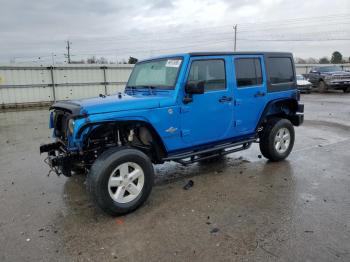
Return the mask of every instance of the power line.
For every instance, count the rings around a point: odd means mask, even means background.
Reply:
[[[311,42],[328,41],[349,41],[350,39],[350,38],[332,38],[334,39],[328,38],[330,39],[238,39],[241,41],[262,41],[279,42]]]
[[[309,42],[332,41],[346,41],[350,40],[350,38],[339,38],[317,39],[251,39],[237,38],[237,41],[241,41],[262,42]],[[211,42],[207,41],[203,42],[199,41],[194,43],[194,44],[175,47],[171,48],[157,49],[152,49],[152,52],[167,51],[187,48],[192,47],[198,47],[198,46],[202,47],[204,45],[202,44],[211,45],[216,44],[227,43],[231,42],[232,44],[232,39],[223,39],[220,41]],[[149,53],[149,50],[145,51],[144,49],[134,49],[126,48],[124,49],[115,49],[103,50],[90,53],[76,53],[76,55],[81,55],[79,56],[87,55],[110,54],[114,54],[117,52],[122,52],[145,53]]]
[[[246,33],[259,31],[270,31],[276,29],[294,29],[302,27],[303,28],[310,27],[314,27],[314,24],[308,25],[294,25],[289,24],[285,25],[278,25],[270,27],[267,27],[259,29],[258,28],[242,30],[242,27],[240,23],[240,33]],[[127,36],[129,37],[120,37],[117,39],[111,38],[113,39],[100,39],[102,40],[96,39],[89,38],[89,43],[93,44],[97,42],[98,43],[128,43],[137,41],[141,36],[138,34],[133,37]],[[172,36],[170,37],[163,37],[156,40],[158,41],[164,41],[168,40],[171,41],[175,39],[184,38],[188,33],[192,40],[194,37],[198,37],[203,38],[203,32],[200,32],[196,29],[192,29],[191,31],[183,32],[177,32],[182,35],[174,38],[174,32],[168,33],[159,33],[163,36],[169,34]],[[325,21],[321,22],[317,22],[318,27],[335,26],[340,27],[338,26],[350,24],[350,19],[348,23],[341,23],[336,21],[332,21],[336,24],[331,24]],[[229,30],[222,32],[213,32],[209,35],[229,35],[233,34]],[[153,37],[142,37],[143,41],[154,41]],[[86,41],[86,38],[80,41]],[[81,40],[76,39],[77,42]],[[324,25],[321,23],[325,23]],[[230,28],[232,29],[232,25]]]
[[[315,17],[288,19],[284,20],[248,23],[244,23],[240,24],[240,34],[241,38],[237,38],[237,33],[236,31],[235,50],[237,47],[237,41],[268,42],[314,42],[337,41],[348,41],[347,35],[339,35],[331,37],[320,38],[319,34],[329,32],[334,33],[334,31],[317,32],[318,39],[313,39],[305,38],[305,36],[310,36],[317,33],[313,31],[309,33],[303,34],[303,37],[294,37],[289,30],[286,38],[272,37],[262,33],[262,37],[253,38],[243,37],[250,33],[275,30],[286,29],[290,30],[312,26],[316,23],[318,29],[333,26],[342,26],[348,24],[349,14],[337,14],[335,15],[321,16]],[[204,38],[205,41],[192,41],[198,39],[203,40],[203,35],[202,31],[206,29],[224,28],[228,25],[221,25],[219,26],[194,28],[190,30],[182,30],[178,33],[183,35],[176,37],[173,36],[174,32],[164,33],[160,33],[161,36],[169,34],[173,35],[169,38],[163,38],[157,39],[157,43],[167,44],[167,40],[172,41],[176,39],[186,39],[185,35],[190,34],[189,44],[187,45],[176,47],[152,49],[152,51],[163,51],[180,49],[201,46],[202,48],[204,43],[207,47],[208,46],[231,42],[231,46],[232,44],[232,24],[231,29],[224,32],[214,32],[207,35],[207,39]],[[137,43],[140,38],[140,34],[138,34],[133,37],[124,37],[121,39],[116,40],[112,39],[110,43],[123,44],[130,46],[127,48],[107,49],[95,51],[93,50],[88,50],[82,51],[73,56],[93,55],[98,54],[113,54],[114,57],[116,52],[145,53],[149,53],[149,50],[145,51],[144,47],[138,47],[135,49],[131,49],[130,44]],[[71,63],[71,41],[66,41],[67,55],[68,63]],[[93,39],[89,38],[89,43],[99,43],[104,42],[97,39]],[[142,45],[144,46],[145,41],[155,41],[151,38],[142,38]],[[40,57],[51,57],[51,55],[41,56]],[[226,35],[231,37],[231,38],[221,37]],[[212,38],[219,37],[220,41]],[[104,38],[105,42],[109,40]],[[38,57],[39,56],[33,56],[32,58]],[[250,27],[254,24],[254,28]],[[344,31],[339,33],[346,33]],[[300,31],[296,32],[300,34]],[[264,27],[260,29],[259,27]]]
[[[93,45],[106,43],[109,44],[132,44],[138,41],[139,37],[135,36],[135,38],[121,38],[117,40],[106,40],[102,41],[96,40],[89,40],[89,43]],[[287,29],[291,30],[292,29],[296,29],[302,27],[302,28],[306,28],[308,26],[304,26],[284,27],[273,27],[262,29],[244,30],[240,30],[240,34],[242,33],[246,34],[248,33],[268,31],[270,32],[274,30],[280,30],[284,28]],[[182,39],[187,38],[185,34],[180,36],[174,36],[167,38],[161,38],[157,39],[157,43],[165,42],[169,41],[173,41],[177,39],[181,40]],[[227,35],[232,35],[232,31],[228,31],[226,32],[218,32],[207,34],[207,36],[212,37],[219,37]],[[197,32],[195,32],[189,36],[191,40],[193,40],[197,38],[203,39],[203,33],[201,34]],[[142,38],[142,43],[149,42],[154,42],[155,40],[151,38]],[[305,34],[312,34],[321,33],[320,29],[316,32],[309,32]],[[346,23],[340,24],[339,23],[335,25],[338,27],[342,25],[349,24],[350,24],[350,23]],[[323,31],[326,32],[337,32],[333,30],[334,31]],[[300,31],[296,32],[300,34]],[[345,33],[347,31],[341,31]]]

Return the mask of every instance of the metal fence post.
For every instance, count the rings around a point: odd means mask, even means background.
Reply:
[[[100,67],[103,69],[104,82],[105,94],[106,96],[107,94],[107,85],[106,74],[106,70],[107,66]]]
[[[52,89],[53,97],[54,102],[56,102],[56,96],[55,87],[54,72],[54,67],[52,66],[50,67],[49,67],[51,74]]]

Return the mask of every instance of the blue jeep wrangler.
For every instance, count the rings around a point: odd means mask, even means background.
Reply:
[[[185,165],[198,161],[217,159],[226,154],[248,149],[253,142],[258,142],[263,156],[272,161],[281,161],[289,155],[293,147],[295,137],[294,126],[302,125],[304,107],[299,102],[300,95],[297,88],[292,53],[260,52],[204,52],[174,55],[150,59],[136,63],[123,93],[84,100],[58,102],[51,105],[50,125],[56,142],[40,146],[40,153],[48,152],[46,161],[54,172],[68,176],[77,170],[84,170],[87,174],[88,187],[97,203],[103,210],[113,215],[125,214],[138,208],[148,197],[152,189],[154,177],[153,164],[160,164],[166,161],[175,161]]]

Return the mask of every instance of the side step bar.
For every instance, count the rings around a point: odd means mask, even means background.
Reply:
[[[230,154],[231,153],[236,152],[247,149],[251,146],[251,144],[257,140],[256,138],[252,138],[250,139],[244,140],[239,142],[229,143],[222,144],[217,146],[202,150],[198,150],[179,154],[174,155],[161,159],[164,161],[174,161],[182,164],[185,165],[189,164],[203,160],[208,159],[222,155]],[[205,154],[209,154],[207,153],[211,154],[207,156],[201,156],[199,155]],[[219,151],[220,152],[215,152],[215,151]],[[213,152],[213,154],[209,153]]]

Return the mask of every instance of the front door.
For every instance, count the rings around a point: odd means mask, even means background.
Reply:
[[[229,61],[228,57],[219,56],[217,57],[209,57],[191,58],[190,66],[187,72],[187,76],[186,83],[192,83],[204,82],[204,94],[194,94],[192,97],[192,102],[182,104],[181,109],[181,131],[182,139],[187,143],[191,145],[196,145],[208,143],[227,138],[229,132],[233,122],[233,100],[232,89],[229,87],[227,79],[227,69],[226,65]]]
[[[243,135],[253,133],[264,109],[266,102],[266,90],[267,92],[266,83],[265,70],[263,56],[234,56],[233,64],[234,64],[235,79],[234,83],[235,105],[234,113],[235,117],[235,135]]]

